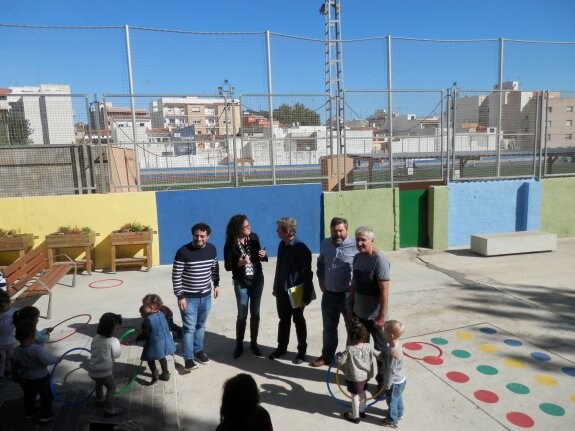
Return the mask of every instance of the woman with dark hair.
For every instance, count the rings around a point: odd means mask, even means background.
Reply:
[[[250,317],[250,328],[251,350],[257,356],[263,356],[257,342],[260,318],[260,305],[264,282],[264,279],[261,262],[269,260],[264,247],[262,250],[257,234],[251,231],[251,227],[247,215],[238,214],[231,217],[227,225],[226,234],[226,241],[224,247],[224,265],[226,270],[232,272],[238,312],[236,323],[236,345],[233,355],[234,359],[240,357],[243,352],[243,343],[249,307]]]
[[[259,404],[259,391],[256,383],[252,376],[248,374],[241,373],[227,380],[224,384],[223,389],[222,402],[220,410],[220,424],[217,426],[216,431],[273,431],[273,427],[270,416],[266,409]]]

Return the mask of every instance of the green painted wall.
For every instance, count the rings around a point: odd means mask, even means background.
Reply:
[[[560,238],[565,237],[575,237],[575,199],[575,178],[551,178],[542,180],[541,203],[541,230],[548,232],[556,233]]]
[[[429,230],[430,248],[437,249],[448,249],[448,187],[444,186],[433,186],[429,188],[428,200],[429,198]]]
[[[355,229],[363,225],[369,226],[374,230],[376,246],[380,251],[399,249],[399,190],[394,188],[376,189],[340,192],[324,192],[323,197],[324,203],[323,207],[324,237],[330,236],[329,225],[331,219],[336,216],[343,217],[348,220],[350,234],[354,233]]]
[[[428,226],[428,190],[423,190],[404,190],[399,192],[400,226],[400,247],[429,247]]]

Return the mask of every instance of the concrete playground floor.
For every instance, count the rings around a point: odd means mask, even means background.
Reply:
[[[404,393],[405,415],[399,424],[402,430],[518,430],[522,429],[573,430],[575,422],[575,240],[560,240],[555,252],[480,258],[465,249],[443,251],[410,249],[386,253],[391,262],[390,317],[403,321],[407,327],[403,342],[407,365],[407,386]],[[55,403],[56,417],[52,423],[42,426],[31,420],[24,420],[20,388],[10,381],[1,387],[0,430],[88,430],[91,422],[116,422],[134,418],[147,430],[214,430],[218,422],[222,383],[228,378],[240,372],[252,373],[260,388],[262,405],[270,412],[275,430],[349,430],[359,427],[342,419],[346,397],[338,389],[333,370],[327,381],[339,403],[333,399],[326,384],[327,369],[291,364],[295,354],[295,333],[293,329],[289,354],[277,361],[255,357],[248,348],[240,359],[233,360],[236,309],[230,274],[220,265],[222,273],[221,297],[215,300],[208,322],[205,349],[212,362],[188,373],[184,371],[180,349],[169,361],[172,377],[170,381],[149,385],[150,375],[140,364],[141,345],[129,342],[116,364],[116,375],[123,388],[133,375],[135,382],[118,395],[117,404],[126,410],[121,417],[109,419],[94,407],[93,397],[77,407]],[[158,293],[170,308],[177,309],[171,286],[171,266],[156,266],[151,271],[123,270],[115,274],[99,271],[79,276],[75,288],[68,287],[70,276],[53,289],[53,314],[50,320],[40,319],[39,328],[51,326],[80,314],[54,329],[53,338],[69,337],[46,346],[58,356],[73,348],[88,348],[100,315],[107,311],[121,313],[125,320],[123,332],[140,324],[138,308],[145,293]],[[275,259],[264,265],[266,281],[261,309],[260,345],[267,355],[276,347],[277,316],[270,287],[275,267]],[[88,377],[81,364],[85,359],[85,351],[78,350],[64,357],[58,368],[56,387],[58,391],[69,381],[82,388]],[[308,355],[310,360],[321,354],[322,324],[319,298],[305,310],[308,328]],[[360,426],[362,430],[379,429],[386,410],[385,402],[377,402],[369,408]],[[34,304],[45,314],[47,301],[45,296]],[[344,331],[340,324],[340,349],[343,349]]]

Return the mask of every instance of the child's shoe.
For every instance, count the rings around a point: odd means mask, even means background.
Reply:
[[[383,420],[383,424],[382,424],[384,427],[391,428],[395,429],[398,428],[397,424],[394,423],[390,420],[386,418],[386,419]]]
[[[346,420],[355,424],[359,424],[360,422],[360,418],[355,418],[353,417],[351,412],[345,412],[344,415],[344,417]]]
[[[53,413],[49,413],[51,414],[41,416],[39,419],[39,423],[44,424],[51,422],[54,418],[54,414]]]
[[[159,374],[157,370],[156,370],[152,372],[152,377],[150,382],[150,386],[151,385],[155,384],[158,380]]]
[[[109,417],[121,415],[123,413],[123,409],[118,407],[114,407],[113,409],[109,410],[104,410],[105,416]]]
[[[164,372],[166,373],[162,373],[159,377],[160,380],[165,381],[169,381],[170,379],[170,373],[168,372]]]

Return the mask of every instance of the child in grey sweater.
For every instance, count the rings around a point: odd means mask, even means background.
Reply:
[[[344,418],[349,421],[356,424],[360,422],[360,417],[364,419],[365,415],[366,394],[367,382],[374,374],[374,360],[377,354],[367,340],[369,340],[369,334],[365,326],[360,322],[358,318],[353,318],[350,326],[349,337],[352,344],[348,346],[344,352],[340,352],[335,355],[335,360],[338,366],[341,367],[346,378],[347,389],[351,395],[352,412],[344,412]]]

